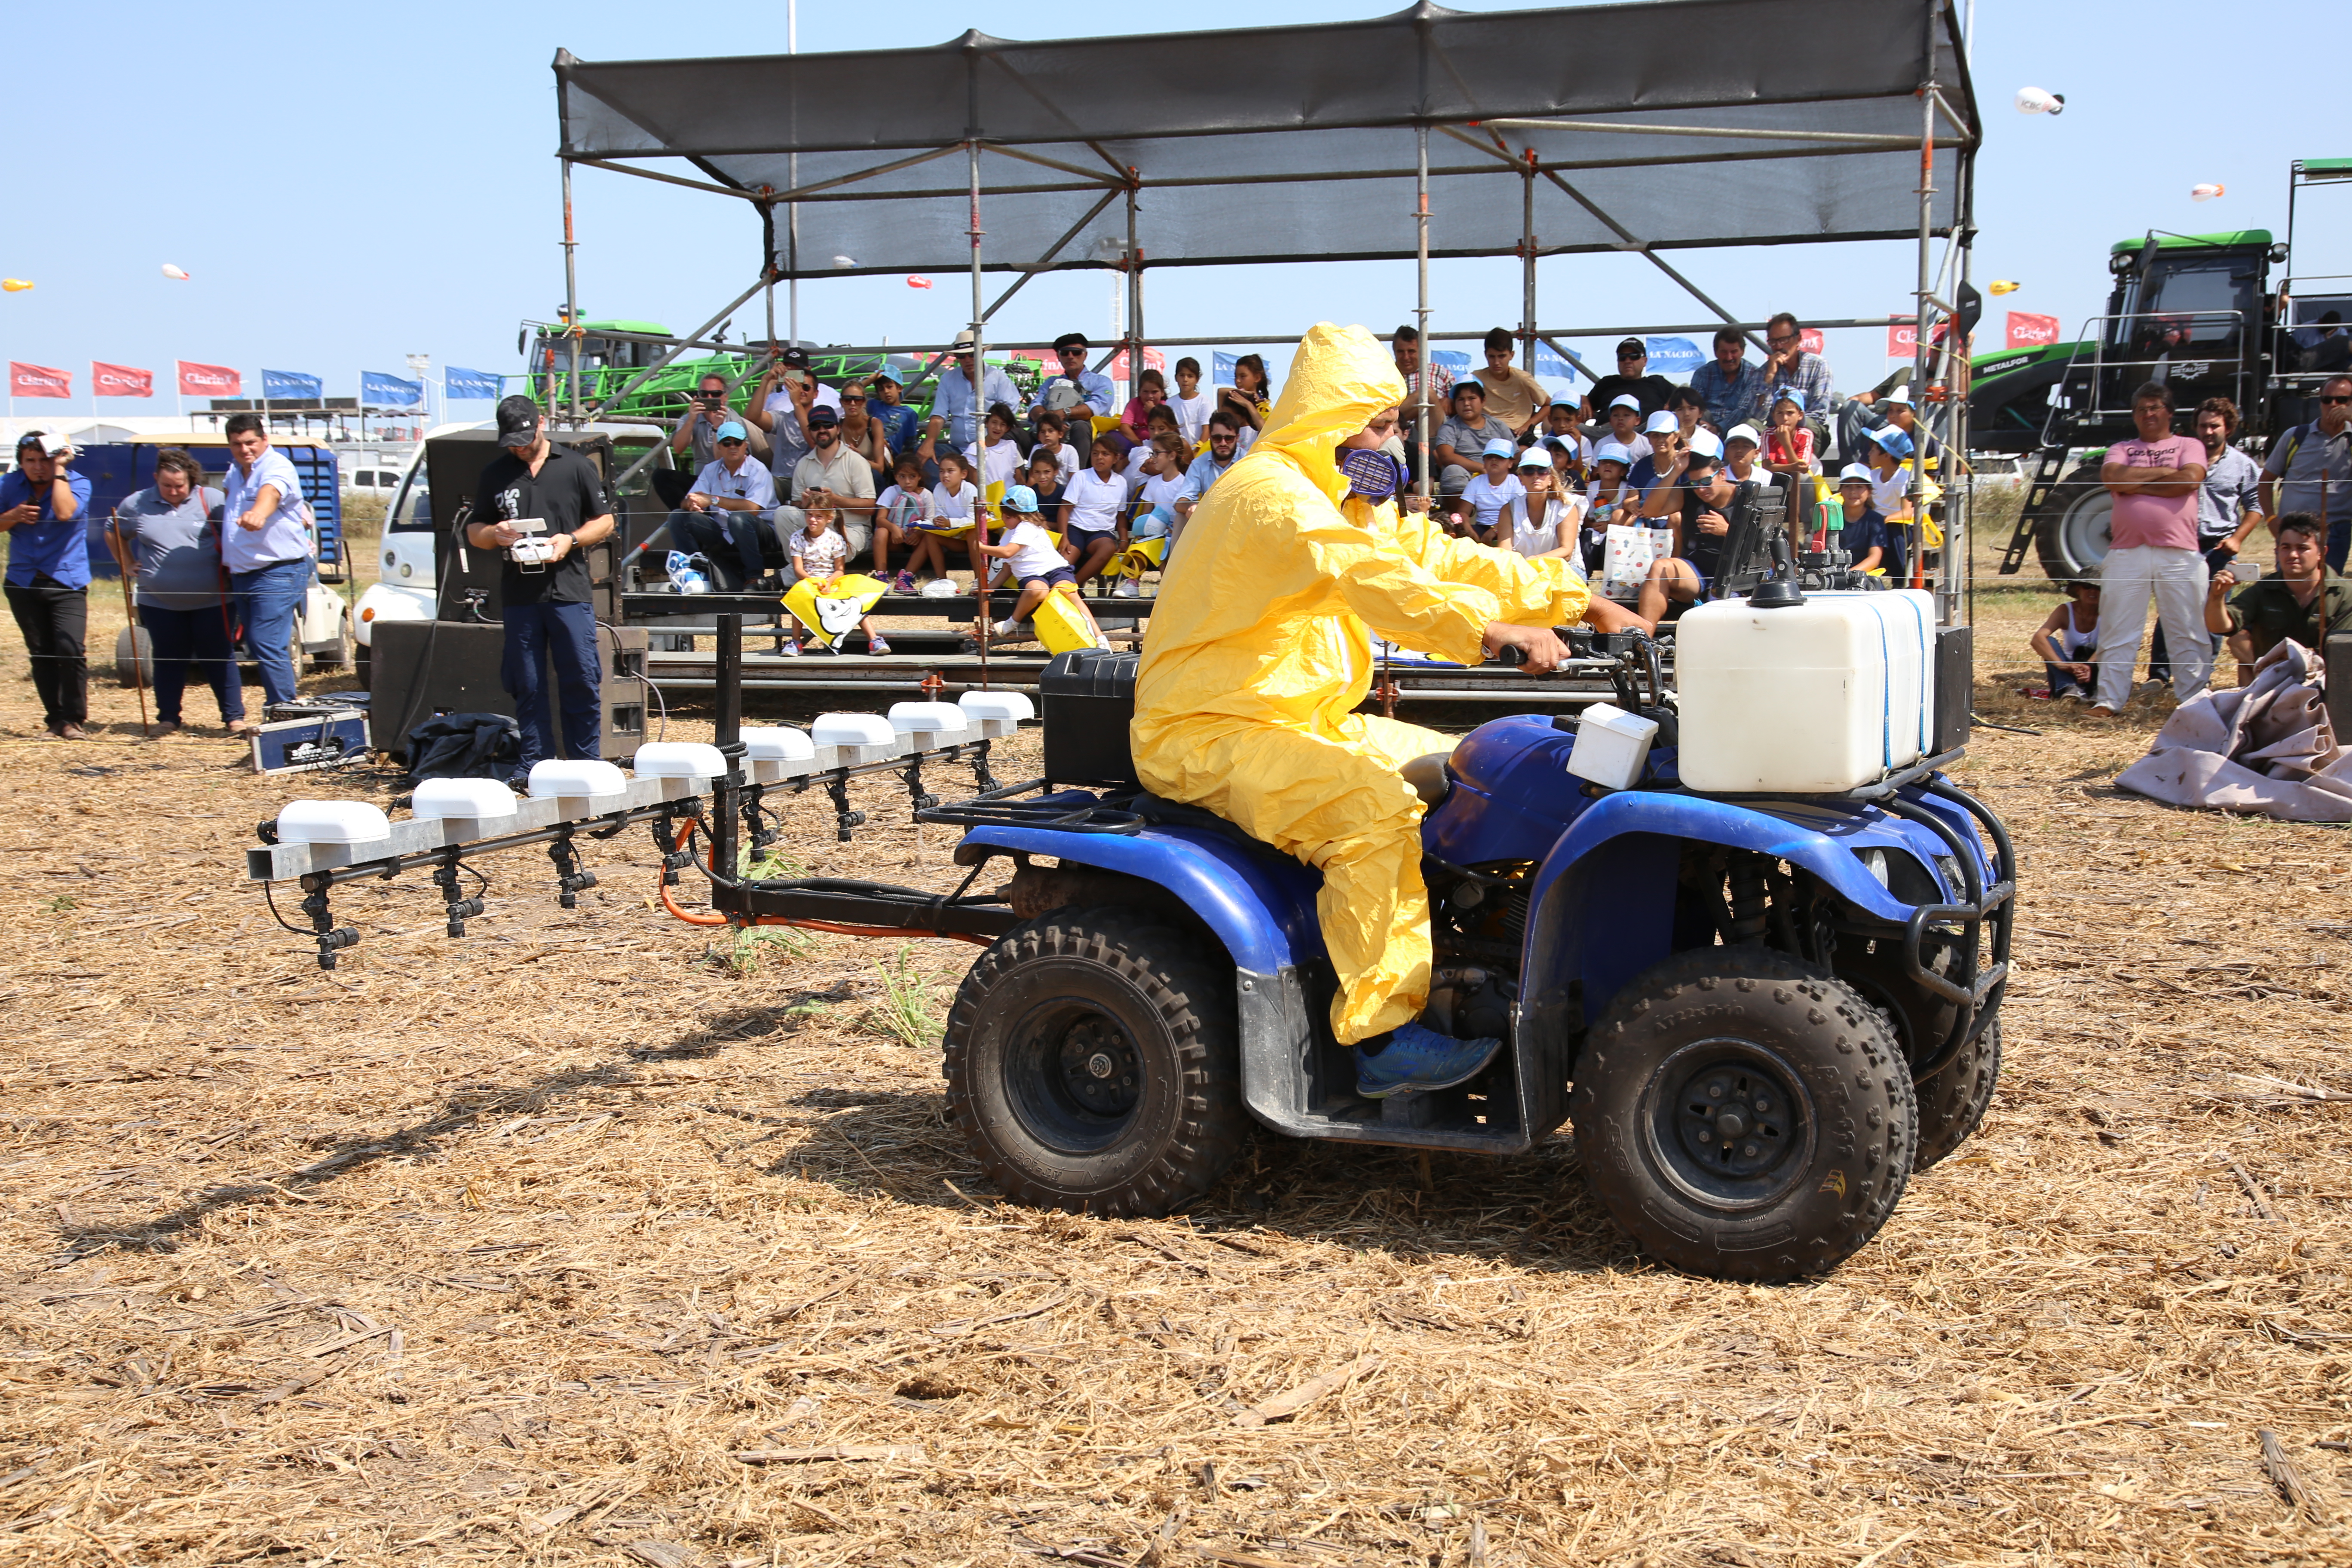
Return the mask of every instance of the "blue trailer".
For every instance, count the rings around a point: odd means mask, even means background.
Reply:
[[[153,483],[156,453],[172,447],[189,451],[204,468],[207,484],[222,488],[231,462],[225,436],[208,433],[138,437],[130,442],[100,444],[77,449],[71,469],[92,481],[87,543],[93,574],[111,578],[118,571],[104,537],[105,523],[124,499]],[[327,443],[306,440],[272,440],[273,447],[289,459],[296,470],[316,527],[320,579],[338,584],[348,581],[352,566],[342,530],[338,453]]]

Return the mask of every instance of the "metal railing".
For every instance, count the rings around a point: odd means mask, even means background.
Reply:
[[[2089,317],[2055,387],[2042,436],[2043,446],[2064,446],[2075,426],[2105,421],[2129,422],[2132,392],[2147,381],[2210,380],[2217,366],[2229,365],[2232,402],[2248,407],[2248,383],[2258,372],[2255,334],[2247,331],[2247,311],[2234,310],[2156,311]],[[2131,333],[2115,330],[2114,323],[2158,322],[2168,331],[2186,330],[2179,343],[2159,342],[2161,352],[2145,358],[2126,357],[2116,352],[2119,344],[2131,342]],[[2197,353],[2195,324],[2214,321],[2230,324],[2219,345],[2229,353]],[[2122,389],[2112,404],[2105,395],[2110,387]]]

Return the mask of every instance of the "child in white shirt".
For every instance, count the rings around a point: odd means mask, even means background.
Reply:
[[[847,565],[850,552],[847,540],[836,530],[836,513],[830,508],[809,508],[804,527],[790,535],[786,543],[796,576],[815,580],[821,586],[842,575]],[[866,634],[871,655],[887,655],[891,651],[888,643],[873,626],[869,618],[861,617],[858,627]],[[803,650],[799,636],[787,638],[783,651],[789,656],[798,657]]]
[[[1511,470],[1516,451],[1507,441],[1498,437],[1488,444],[1482,457],[1482,473],[1470,479],[1461,493],[1465,531],[1470,537],[1483,543],[1497,543],[1507,512],[1525,498],[1526,488]]]
[[[990,627],[993,637],[1009,638],[1020,635],[1023,626],[1050,593],[1063,592],[1083,616],[1086,613],[1076,593],[1077,579],[1037,513],[1035,493],[1026,485],[1009,486],[1002,502],[1006,527],[1000,542],[971,544],[975,554],[1002,559],[1008,563],[1009,574],[1020,583],[1021,591],[1013,615]],[[1107,443],[1095,449],[1108,456]]]
[[[889,578],[888,558],[894,544],[908,550],[905,565],[893,583],[895,592],[913,592],[917,587],[915,574],[929,565],[928,576],[947,576],[942,548],[932,525],[938,512],[929,490],[923,485],[921,458],[911,451],[898,457],[894,472],[895,482],[877,498],[874,551],[877,575]]]

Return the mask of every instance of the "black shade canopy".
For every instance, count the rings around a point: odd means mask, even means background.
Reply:
[[[1432,256],[1515,255],[1530,227],[1541,254],[1916,237],[1923,111],[1934,111],[1937,232],[1961,210],[1958,162],[1979,137],[1978,114],[1946,0],[1652,0],[1493,15],[1422,8],[1358,23],[1024,43],[971,35],[932,48],[596,64],[557,54],[562,158],[615,164],[651,158],[687,158],[723,189],[765,200],[793,196],[799,237],[773,224],[773,262],[782,277],[961,268],[971,265],[968,142],[980,142],[982,262],[988,271],[1118,266],[1127,245],[1130,190],[1139,248],[1148,266],[1413,257],[1417,127],[1429,128]]]

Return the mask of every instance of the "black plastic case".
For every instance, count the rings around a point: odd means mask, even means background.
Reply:
[[[1056,655],[1041,673],[1039,684],[1045,777],[1055,784],[1139,788],[1132,758],[1129,733],[1139,654],[1126,651],[1080,650]]]

